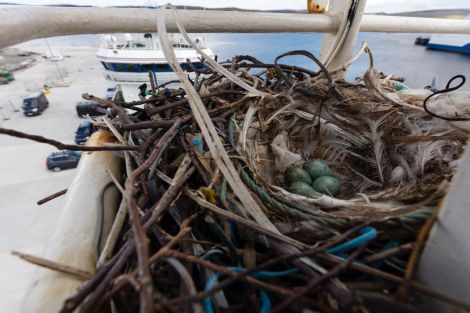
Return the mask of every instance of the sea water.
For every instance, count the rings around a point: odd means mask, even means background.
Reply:
[[[362,42],[366,41],[372,52],[374,59],[374,66],[377,70],[386,74],[391,74],[406,78],[405,83],[412,88],[421,88],[431,84],[433,78],[437,76],[437,88],[444,88],[448,80],[457,74],[470,75],[470,55],[426,49],[425,47],[413,45],[415,38],[423,34],[373,33],[360,33],[354,51],[354,55],[360,49]],[[205,34],[204,36],[208,45],[218,57],[219,61],[229,60],[236,55],[251,55],[266,63],[273,63],[276,56],[291,50],[307,50],[319,57],[323,34],[255,33],[257,34]],[[77,36],[57,37],[48,40],[53,44],[94,46],[98,47],[100,38],[96,35],[81,35]],[[364,54],[350,67],[347,79],[352,80],[361,75],[367,70],[369,61],[368,56]],[[318,70],[317,65],[307,58],[302,56],[289,56],[280,60],[281,63],[297,65],[314,70]],[[463,88],[470,91],[470,81]]]

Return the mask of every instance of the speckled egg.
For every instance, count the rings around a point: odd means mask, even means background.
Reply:
[[[332,173],[331,170],[327,164],[321,160],[317,159],[313,160],[309,160],[305,162],[304,163],[302,167],[310,176],[312,180],[314,180],[319,177],[326,176],[331,176]]]
[[[293,183],[289,186],[289,191],[293,193],[307,197],[318,197],[319,195],[312,186],[304,182],[298,181]]]
[[[331,176],[323,176],[314,180],[312,187],[317,191],[324,194],[329,195],[334,197],[335,196],[340,192],[341,186],[341,181],[335,177]]]
[[[292,183],[301,181],[310,185],[312,181],[308,173],[298,166],[290,166],[285,170],[284,175],[284,181],[287,186],[290,186]]]

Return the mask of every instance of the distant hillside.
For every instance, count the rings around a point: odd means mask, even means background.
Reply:
[[[424,17],[429,18],[462,18],[470,14],[470,9],[438,9],[436,10],[432,10],[414,11],[394,13],[376,12],[372,13],[370,12],[365,14],[389,15],[394,16]],[[177,8],[181,10],[208,10],[212,11],[214,10],[233,11],[256,12],[288,13],[297,13],[301,14],[307,12],[306,9],[302,10],[293,10],[289,9],[277,10],[260,10],[242,9],[234,7],[208,8],[200,6],[190,6],[178,5]],[[49,5],[56,7],[91,7],[86,5],[78,5],[62,4],[60,5]],[[112,7],[127,8],[143,8],[143,6],[114,6]],[[0,5],[17,5],[14,3],[4,2],[0,2]],[[157,8],[155,7],[149,7],[152,8]]]
[[[464,17],[470,14],[470,9],[444,9],[440,10],[434,10],[418,11],[404,12],[392,14],[387,14],[390,15],[401,16],[420,17],[431,18],[435,18]]]

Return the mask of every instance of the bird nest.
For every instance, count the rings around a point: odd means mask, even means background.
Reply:
[[[295,87],[285,86],[285,90],[276,90],[278,97],[258,106],[254,111],[237,114],[237,151],[244,159],[255,182],[267,190],[295,206],[299,204],[312,210],[327,210],[328,214],[361,218],[387,218],[433,205],[442,195],[452,175],[454,161],[463,153],[461,139],[453,136],[461,134],[458,130],[449,128],[449,123],[443,120],[431,118],[426,112],[397,106],[385,100],[364,84],[351,84],[343,82],[336,83],[337,96],[328,96],[329,88],[326,79],[319,79],[313,82],[309,80],[296,82]],[[326,161],[343,183],[343,187],[336,200],[326,195],[314,200],[288,193],[281,174],[288,164],[297,160],[321,159]]]

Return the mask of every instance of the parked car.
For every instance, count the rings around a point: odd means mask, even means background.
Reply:
[[[12,72],[4,70],[0,70],[0,77],[5,79],[9,82],[15,80],[14,74]]]
[[[90,121],[86,120],[81,123],[80,124],[75,133],[75,142],[78,144],[84,144],[94,131],[94,129],[93,125]]]
[[[26,116],[40,115],[45,109],[49,107],[49,103],[45,95],[41,92],[34,94],[23,99],[23,103],[22,107],[23,111]]]
[[[48,156],[46,160],[46,165],[48,169],[56,172],[60,171],[64,169],[76,168],[79,162],[81,156],[80,152],[67,150],[63,150],[61,151],[55,152]]]
[[[81,101],[76,104],[76,108],[77,114],[80,117],[84,116],[88,114],[90,116],[95,116],[106,115],[107,113],[107,107],[92,101]]]
[[[59,52],[55,52],[51,55],[49,55],[47,56],[49,60],[53,62],[57,62],[63,60],[63,56],[58,53]]]
[[[111,100],[114,98],[117,88],[115,86],[113,87],[108,87],[106,91],[106,99]]]

